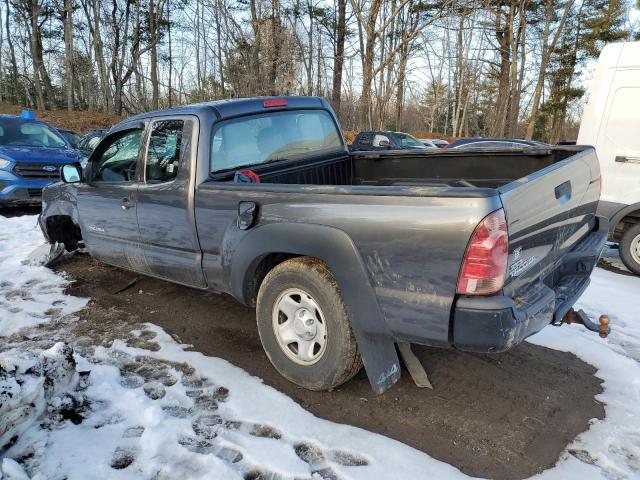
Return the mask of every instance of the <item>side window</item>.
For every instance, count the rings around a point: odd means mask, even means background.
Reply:
[[[390,140],[387,136],[379,134],[376,134],[373,140],[373,147],[381,147],[380,142],[385,141],[386,141],[389,146],[391,144]]]
[[[136,180],[136,171],[141,140],[142,130],[127,131],[116,136],[108,142],[101,154],[94,161],[93,180],[97,182],[132,182]]]
[[[182,148],[182,140],[184,120],[161,120],[153,123],[149,140],[146,161],[146,181],[150,183],[158,183],[170,181],[176,178],[178,171]]]

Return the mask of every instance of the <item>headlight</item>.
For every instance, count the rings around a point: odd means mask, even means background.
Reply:
[[[0,158],[0,169],[4,169],[10,165],[11,163],[10,161],[6,159]]]

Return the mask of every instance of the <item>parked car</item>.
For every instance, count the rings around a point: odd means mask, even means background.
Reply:
[[[77,147],[81,158],[82,165],[84,166],[92,152],[96,148],[100,141],[104,136],[108,130],[101,129],[97,129],[89,132],[83,136],[79,142]]]
[[[57,129],[73,148],[78,148],[78,145],[81,139],[80,135],[74,131],[65,129],[59,129],[60,128]]]
[[[313,390],[333,389],[354,376],[363,363],[374,392],[383,392],[398,380],[401,370],[394,342],[409,342],[476,352],[503,352],[551,323],[560,324],[589,283],[590,274],[602,250],[608,230],[607,221],[595,215],[600,189],[600,174],[594,149],[587,147],[551,147],[534,151],[491,151],[440,150],[432,152],[426,169],[423,152],[413,150],[348,152],[334,113],[325,99],[306,97],[241,99],[206,103],[139,115],[114,126],[98,146],[84,170],[69,164],[61,171],[64,182],[46,187],[39,222],[46,239],[56,248],[61,241],[70,252],[83,243],[93,257],[112,265],[200,289],[229,293],[244,305],[256,307],[258,329],[264,350],[275,368],[290,381]]]
[[[432,148],[444,148],[450,143],[445,140],[439,139],[417,139],[421,142],[426,146]]]
[[[108,131],[104,129],[95,129],[97,130],[92,130],[83,136],[79,142],[77,148],[83,152],[87,157],[91,154],[105,134]]]
[[[387,131],[367,131],[358,133],[350,149],[354,151],[387,150],[424,150],[428,148],[420,141],[414,137],[406,133]]]
[[[548,147],[548,145],[540,142],[527,140],[515,139],[483,138],[466,138],[457,140],[447,145],[445,148],[451,149],[474,148],[494,149],[511,148],[533,147],[535,148]]]
[[[602,51],[597,64],[584,111],[577,140],[578,144],[593,145],[597,152],[602,173],[602,196],[598,210],[599,214],[609,218],[611,227],[610,239],[619,243],[620,257],[629,270],[640,276],[640,42],[608,44]]]
[[[77,153],[68,142],[57,130],[43,122],[36,120],[32,112],[26,112],[20,116],[0,115],[0,206],[6,206],[22,204],[31,205],[39,205],[41,201],[41,195],[43,187],[60,179],[60,166],[78,162]]]

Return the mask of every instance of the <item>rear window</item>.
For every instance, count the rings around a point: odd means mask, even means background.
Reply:
[[[336,125],[329,113],[322,110],[297,110],[293,111],[272,112],[224,121],[216,126],[212,140],[211,172],[218,172],[245,166],[257,165],[279,160],[288,160],[341,151],[344,147]]]
[[[60,134],[51,128],[44,124],[32,122],[4,121],[0,120],[0,145],[7,146],[15,146],[40,148],[66,148],[67,144]]]

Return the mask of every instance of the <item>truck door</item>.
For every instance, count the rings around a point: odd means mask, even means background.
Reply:
[[[145,253],[150,274],[194,287],[205,287],[206,283],[201,265],[202,255],[195,226],[193,197],[198,134],[198,121],[196,116],[173,116],[156,118],[151,122],[144,150],[144,168],[138,190],[137,215],[141,246]]]
[[[602,200],[615,203],[628,205],[640,202],[640,129],[640,67],[636,68],[620,69],[615,71],[605,109],[603,122],[599,131],[596,143],[597,154],[601,164],[603,182],[602,187]]]
[[[84,240],[91,254],[97,258],[107,263],[139,271],[145,271],[144,255],[139,248],[139,234],[136,213],[138,174],[140,159],[140,147],[144,126],[140,124],[129,129],[123,129],[110,135],[101,142],[91,160],[86,172],[87,181],[79,184],[77,191],[77,206]]]

